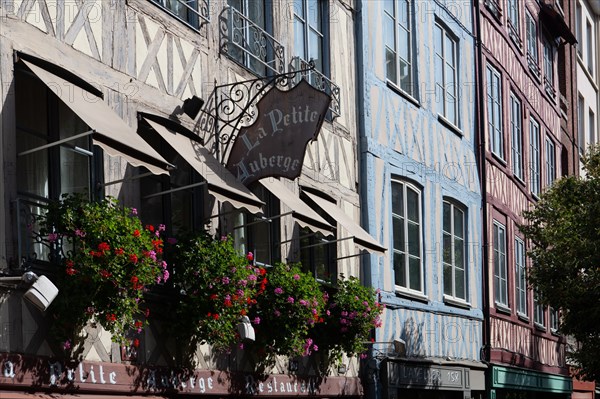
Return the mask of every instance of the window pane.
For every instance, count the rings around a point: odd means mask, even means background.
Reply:
[[[49,189],[48,150],[46,149],[17,157],[17,187],[19,191],[33,194],[38,196],[45,197],[49,197]],[[17,142],[17,153],[47,144],[47,140],[19,130],[17,130],[18,137]]]
[[[309,50],[308,59],[314,60],[317,70],[321,71],[323,70],[322,47],[322,38],[319,33],[311,29],[309,31]]]
[[[396,67],[396,54],[387,47],[386,48],[386,75],[387,79],[395,83],[399,82],[398,81],[398,78],[396,72],[397,68]]]
[[[452,282],[452,266],[450,265],[444,264],[443,276],[444,286],[444,294],[452,296],[454,295],[453,291]]]
[[[455,292],[454,296],[461,299],[466,300],[465,279],[465,274],[464,270],[460,269],[455,269]]]
[[[464,238],[463,234],[464,226],[464,214],[460,209],[454,208],[454,234],[455,236],[460,238]]]
[[[408,232],[409,254],[416,256],[420,256],[420,238],[419,225],[408,221]]]
[[[443,207],[443,230],[447,232],[451,232],[452,225],[451,224],[451,217],[452,213],[451,210],[451,206],[448,202],[444,202]]]
[[[443,262],[452,265],[452,242],[451,235],[447,233],[443,233]]]
[[[454,246],[454,254],[455,266],[458,268],[464,268],[465,264],[464,255],[464,241],[460,239],[455,239]]]
[[[295,14],[304,19],[305,17],[303,4],[303,0],[294,0],[294,4],[293,5],[294,9],[293,9]]]
[[[304,30],[304,24],[301,20],[296,17],[294,20],[294,48],[298,54],[300,54],[303,58],[307,58],[306,55],[305,43]]]
[[[90,193],[90,189],[89,185],[90,179],[90,158],[91,157],[74,152],[72,149],[64,147],[60,147],[60,193]]]
[[[404,219],[397,217],[393,217],[393,235],[394,249],[402,251],[406,251],[404,246],[405,242],[404,231]]]
[[[406,191],[407,193],[407,210],[408,220],[418,223],[419,221],[419,197],[418,193],[408,187]]]
[[[420,259],[418,258],[409,257],[410,288],[414,290],[421,291],[421,272]]]
[[[400,216],[404,216],[403,195],[403,185],[398,183],[392,183],[392,213]]]
[[[310,26],[321,32],[321,14],[319,2],[318,0],[307,0],[307,5],[308,17]]]
[[[405,287],[407,286],[406,281],[406,274],[405,255],[400,253],[394,252],[394,260],[395,280],[395,284],[399,286]]]

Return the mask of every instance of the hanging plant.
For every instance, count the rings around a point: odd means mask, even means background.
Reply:
[[[52,320],[51,333],[60,342],[67,354],[76,355],[76,349],[82,350],[81,343],[85,337],[80,334],[88,321],[93,321],[112,333],[112,340],[122,345],[137,346],[140,340],[134,336],[141,332],[149,315],[144,305],[145,294],[150,286],[167,280],[169,276],[166,262],[162,260],[163,244],[161,234],[165,229],[164,225],[143,227],[135,209],[119,207],[116,199],[110,197],[97,202],[90,202],[81,195],[63,196],[61,201],[51,204],[45,218],[41,220],[42,228],[40,232],[54,250],[55,255],[53,261],[57,268],[54,278],[60,294],[48,309]]]
[[[243,316],[248,316],[252,307],[256,305],[258,294],[263,290],[261,283],[266,273],[265,269],[253,266],[253,257],[251,253],[244,256],[239,254],[234,248],[232,240],[227,237],[214,239],[205,233],[198,236],[179,239],[172,249],[174,272],[173,283],[182,295],[176,307],[172,324],[174,333],[188,344],[188,351],[196,352],[193,347],[198,343],[210,343],[216,351],[229,351],[240,339],[237,326]],[[253,322],[260,322],[256,318]]]
[[[365,352],[370,339],[372,330],[381,326],[381,315],[385,307],[376,301],[376,293],[373,288],[363,286],[355,276],[344,280],[342,276],[335,289],[333,289],[324,313],[323,320],[315,329],[315,341],[329,354],[329,360],[340,360],[343,353],[350,357]]]

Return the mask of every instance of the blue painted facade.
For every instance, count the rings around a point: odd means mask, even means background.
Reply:
[[[394,372],[406,373],[407,367],[413,367],[413,375],[419,375],[419,368],[430,369],[429,376],[436,375],[438,366],[457,370],[471,375],[471,385],[456,386],[455,390],[471,391],[475,398],[483,389],[483,365],[481,359],[483,317],[482,304],[482,229],[480,180],[476,160],[476,51],[471,1],[447,2],[440,0],[412,1],[410,14],[397,14],[407,20],[412,40],[413,82],[413,95],[408,94],[390,81],[386,68],[386,24],[389,20],[384,1],[361,0],[357,5],[358,14],[357,51],[359,69],[361,192],[362,225],[388,249],[385,256],[370,255],[364,280],[380,291],[381,300],[386,306],[382,327],[376,331],[373,358],[367,368],[367,397],[410,397],[411,389],[432,388],[432,380],[408,382],[399,377],[392,383]],[[406,248],[394,234],[392,207],[393,187],[399,188],[398,182],[420,193],[420,231],[421,287],[410,290],[397,285],[398,279],[394,270],[394,248]],[[464,300],[444,294],[444,254],[443,213],[445,201],[464,212],[466,292]],[[444,92],[436,83],[436,51],[440,53],[435,37],[441,30],[455,45],[448,59],[455,65],[457,96],[456,118],[444,110]],[[451,384],[441,379],[438,388],[452,390]],[[407,2],[395,0],[398,8]],[[390,364],[400,368],[390,371]]]

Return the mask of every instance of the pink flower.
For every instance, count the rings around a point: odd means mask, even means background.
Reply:
[[[131,210],[131,214],[133,215],[137,215],[138,213],[137,208],[132,208]]]
[[[161,260],[161,267],[164,269],[168,268],[167,267],[167,262],[163,260],[162,262]]]
[[[80,230],[81,229],[76,229],[75,231],[75,235],[82,238],[86,236],[86,233]]]
[[[274,293],[278,295],[283,293],[283,289],[281,287],[277,287],[276,289],[275,287]]]
[[[252,262],[254,260],[254,256],[252,252],[248,252],[247,256],[246,256],[248,261]]]
[[[278,317],[282,314],[277,310],[278,309],[274,310],[274,314],[277,318]]]
[[[367,358],[367,354],[365,353],[361,353],[360,355],[360,359],[365,359]]]
[[[165,231],[166,227],[164,224],[159,224],[158,229],[158,231]]]
[[[296,273],[293,277],[294,280],[298,281],[300,278],[301,277],[297,274]]]
[[[253,321],[254,324],[256,325],[260,324],[260,319],[257,315]]]
[[[165,282],[169,279],[170,275],[169,271],[166,269],[164,269],[163,272],[163,279]]]
[[[48,236],[48,240],[50,243],[54,243],[58,238],[58,234],[56,233],[50,233]]]
[[[63,349],[65,350],[69,350],[71,348],[71,344],[70,340],[67,339],[63,344]]]
[[[287,298],[287,302],[289,302],[291,304],[293,304],[295,300],[294,299],[293,297],[289,297]]]
[[[156,278],[156,283],[159,284],[162,282],[162,275],[158,275]]]
[[[318,351],[318,346],[317,345],[313,345],[313,351],[316,351],[314,352]]]
[[[222,279],[222,283],[226,285],[230,283],[230,279],[227,277],[223,277]]]
[[[242,343],[239,344],[239,349],[243,350],[244,348],[244,344]]]
[[[257,281],[257,276],[253,274],[251,274],[248,276],[248,280],[253,281]]]

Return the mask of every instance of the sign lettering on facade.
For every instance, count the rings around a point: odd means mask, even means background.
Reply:
[[[243,184],[248,185],[255,181],[265,177],[278,176],[294,179],[299,176],[301,171],[306,147],[309,141],[316,139],[329,106],[331,99],[329,95],[313,87],[303,79],[295,87],[288,91],[282,91],[275,87],[269,90],[258,103],[258,118],[251,126],[241,129],[234,142],[227,163],[227,167]]]

